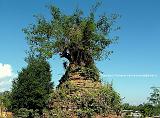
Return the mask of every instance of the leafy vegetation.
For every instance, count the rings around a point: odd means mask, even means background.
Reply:
[[[29,110],[32,109],[33,111],[38,110],[38,112],[41,116],[42,112],[42,111],[46,106],[46,101],[48,100],[49,96],[49,95],[52,91],[53,85],[51,81],[51,76],[50,65],[45,60],[38,58],[29,58],[28,60],[28,64],[27,68],[23,68],[21,72],[19,73],[18,78],[16,78],[13,82],[11,97],[11,103],[12,109],[14,112],[20,110],[18,109],[24,108]]]
[[[149,94],[151,94],[151,96],[149,98],[149,102],[153,105],[155,106],[160,105],[160,87],[151,87],[151,88],[153,92]]]
[[[116,19],[120,16],[116,14],[108,15],[103,15],[97,19],[95,15],[96,10],[100,4],[101,3],[97,3],[91,10],[88,16],[87,17],[83,15],[83,11],[79,9],[76,9],[74,13],[71,15],[67,15],[61,12],[60,9],[53,5],[49,7],[51,14],[52,19],[51,17],[50,21],[43,17],[36,16],[37,21],[36,24],[33,24],[23,30],[26,35],[26,37],[30,46],[30,49],[37,55],[43,56],[43,57],[47,58],[51,58],[53,55],[58,54],[62,57],[67,58],[70,64],[69,67],[72,65],[76,65],[76,66],[89,68],[88,70],[92,73],[94,72],[96,74],[93,67],[95,66],[94,63],[95,60],[100,60],[104,58],[109,56],[113,51],[109,51],[107,48],[110,44],[114,43],[117,38],[110,38],[109,33],[115,29],[114,27],[113,27],[116,20]],[[94,79],[96,78],[91,78]],[[100,79],[95,79],[98,80]]]
[[[137,106],[126,104],[128,103],[123,104],[123,109],[126,110],[140,111],[144,117],[145,117],[149,116],[148,117],[156,116],[160,115],[160,100],[159,102],[160,98],[159,100],[160,96],[159,97],[160,93],[159,87],[151,87],[152,91],[153,90],[150,94],[149,100],[148,103],[141,104]]]
[[[137,106],[127,104],[123,104],[123,109],[126,110],[133,110],[133,112],[137,111],[141,111],[139,112],[145,117],[149,117],[156,116],[160,115],[160,105],[156,106],[151,105],[153,104],[146,103],[145,104],[141,104]]]
[[[11,108],[10,93],[11,95],[10,91],[6,91],[1,93],[0,94],[0,107],[4,108],[8,108],[5,110],[10,110]]]
[[[111,113],[120,113],[121,109],[121,100],[119,94],[113,90],[112,86],[108,84],[109,85],[104,85],[97,89],[92,89],[80,88],[75,86],[68,82],[68,83],[63,84],[63,87],[57,89],[51,96],[51,100],[49,104],[51,104],[51,106],[50,106],[52,109],[50,114],[53,114],[58,117],[59,115],[59,111],[61,111],[61,115],[67,116],[70,117],[70,115],[78,116],[80,118],[85,118],[94,117],[97,115],[106,116]]]
[[[102,15],[96,22],[94,13],[96,9],[99,4],[96,4],[96,5],[90,12],[88,17],[84,17],[82,10],[78,9],[72,14],[74,15],[66,15],[61,12],[60,9],[53,5],[50,6],[51,16],[52,14],[52,18],[49,22],[43,17],[36,17],[37,19],[37,23],[26,28],[24,30],[27,36],[27,38],[32,49],[36,51],[41,55],[45,56],[46,57],[50,57],[54,54],[60,53],[62,57],[64,57],[68,59],[71,63],[75,63],[80,64],[81,62],[88,63],[88,61],[92,61],[92,58],[96,60],[102,59],[101,58],[105,51],[109,52],[104,54],[108,54],[112,53],[106,50],[106,47],[110,45],[113,41],[110,37],[109,39],[109,34],[112,30],[112,26],[118,16],[117,14],[113,14],[110,16]]]
[[[15,113],[15,117],[27,117],[32,118],[41,117],[45,113],[49,117],[59,118],[77,116],[80,118],[89,118],[94,117],[97,115],[106,116],[111,113],[119,114],[121,110],[121,100],[119,94],[115,92],[110,84],[102,85],[100,80],[99,71],[96,67],[95,62],[103,59],[108,57],[113,51],[108,50],[109,45],[110,45],[116,41],[117,37],[111,38],[109,35],[111,31],[119,29],[119,27],[115,28],[114,24],[119,15],[115,14],[108,15],[104,14],[98,18],[95,15],[96,10],[101,3],[97,3],[91,10],[88,16],[84,16],[82,10],[78,9],[75,10],[72,15],[67,15],[61,12],[60,9],[53,5],[49,7],[51,14],[52,18],[48,21],[45,17],[36,16],[36,23],[31,25],[23,30],[26,35],[27,40],[30,47],[29,54],[34,55],[29,57],[27,60],[28,65],[19,72],[18,77],[13,82],[12,91],[10,96],[11,104],[11,110]],[[61,77],[60,83],[57,88],[53,91],[53,84],[51,81],[51,75],[50,66],[46,59],[50,58],[58,53],[62,57],[68,59],[69,65],[66,64],[67,62],[64,63],[64,67],[66,71],[62,78]],[[93,84],[97,82],[99,86],[85,87],[80,87],[75,84],[71,83],[71,79],[75,80],[74,76],[78,76],[78,80],[90,80],[89,83],[84,84]]]

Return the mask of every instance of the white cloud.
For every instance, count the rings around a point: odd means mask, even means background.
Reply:
[[[17,75],[14,73],[13,73],[11,65],[7,64],[4,64],[0,63],[0,92],[8,90],[11,88],[13,77],[14,79]]]
[[[12,76],[12,70],[11,65],[7,64],[1,64],[0,62],[0,79],[5,77],[9,77]]]

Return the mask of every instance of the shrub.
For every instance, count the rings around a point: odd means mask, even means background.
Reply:
[[[118,114],[121,110],[121,102],[119,94],[116,92],[114,90],[110,84],[104,85],[97,89],[92,88],[92,89],[83,88],[79,88],[75,86],[68,83],[66,83],[68,87],[66,89],[66,85],[62,85],[64,86],[60,88],[57,88],[52,96],[50,101],[52,101],[52,114],[56,114],[58,116],[64,115],[68,116],[68,114],[74,114],[80,118],[89,118],[95,116],[96,114],[99,115],[107,116],[108,114],[115,113],[113,114],[117,113]]]

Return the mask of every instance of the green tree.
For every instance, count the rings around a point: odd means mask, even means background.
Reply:
[[[11,94],[10,91],[7,91],[0,93],[0,106],[6,108],[8,110],[10,110],[11,106],[10,95]]]
[[[40,115],[41,113],[42,115],[42,111],[46,106],[46,102],[48,99],[51,92],[53,88],[53,84],[51,81],[51,72],[49,63],[43,59],[37,58],[29,58],[28,61],[28,65],[25,69],[24,67],[21,72],[19,72],[18,78],[16,78],[13,82],[11,97],[11,103],[13,112],[22,108],[31,109],[35,111],[36,110],[38,110]]]
[[[53,5],[52,4],[49,8],[51,13],[51,18],[52,19],[48,20],[44,17],[36,16],[37,20],[36,24],[33,24],[23,30],[29,43],[31,50],[35,52],[36,54],[47,58],[51,58],[52,56],[56,54],[60,54],[60,56],[65,58],[69,60],[69,68],[71,65],[78,66],[86,67],[90,68],[95,69],[94,62],[94,61],[103,59],[104,58],[109,56],[113,51],[108,50],[108,46],[113,43],[114,43],[117,38],[118,37],[111,38],[109,34],[110,34],[110,32],[114,30],[119,29],[119,27],[114,27],[113,23],[114,24],[116,20],[119,15],[115,14],[107,15],[101,15],[99,18],[95,16],[95,13],[97,8],[100,4],[101,3],[97,3],[96,5],[92,7],[88,16],[87,17],[83,15],[83,11],[79,9],[76,9],[75,12],[71,15],[67,15],[61,12],[60,9]]]
[[[122,106],[123,110],[130,110],[130,106],[129,103],[124,103]]]
[[[155,106],[160,105],[160,88],[158,87],[151,87],[152,91],[150,94],[151,94],[149,98],[149,102],[151,102],[151,104]]]

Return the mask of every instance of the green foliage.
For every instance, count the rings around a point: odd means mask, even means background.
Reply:
[[[95,81],[99,81],[100,83],[100,78],[99,71],[95,65],[96,64],[91,64],[86,67],[76,65],[76,67],[74,68],[70,66],[66,68],[66,70],[65,74],[61,77],[60,81],[60,85],[59,83],[60,86],[63,82],[65,82],[70,79],[69,76],[70,73],[73,73],[71,74],[75,73],[79,73],[80,76],[85,78],[86,79]]]
[[[46,107],[46,101],[48,100],[49,96],[49,95],[52,91],[53,84],[51,81],[51,74],[50,67],[49,63],[44,60],[45,59],[37,58],[29,58],[28,61],[28,65],[25,69],[24,67],[21,72],[19,72],[18,78],[16,78],[13,82],[12,90],[11,95],[11,103],[12,109],[14,112],[22,108],[31,109],[35,110],[38,109],[40,114],[42,113],[42,109]]]
[[[40,116],[38,110],[29,109],[29,110],[25,108],[21,108],[15,112],[14,117],[15,118],[39,118]]]
[[[101,113],[105,113],[107,110],[109,114],[111,111],[117,112],[115,113],[119,114],[121,110],[121,100],[120,96],[117,92],[113,90],[112,86],[108,84],[109,85],[105,85],[100,88],[102,89],[99,89],[99,93],[97,94],[101,95],[99,97],[100,100],[97,100],[101,103],[98,103],[102,105],[101,106],[100,108],[102,109]]]
[[[118,114],[121,110],[121,102],[119,94],[113,90],[112,86],[108,84],[109,85],[105,85],[95,90],[96,89],[90,89],[81,88],[74,86],[69,82],[67,82],[62,85],[62,86],[55,90],[55,91],[51,96],[52,105],[53,111],[52,109],[52,114],[59,114],[58,110],[59,111],[61,111],[61,114],[74,114],[80,118],[89,118],[94,116],[98,114],[99,115],[107,115],[110,113],[116,113]],[[71,109],[72,110],[67,110],[67,109]],[[58,104],[59,106],[56,105]]]
[[[142,106],[140,105],[141,106],[129,105],[128,103],[124,103],[122,106],[123,109],[126,110],[131,110],[135,111],[140,110],[138,109]]]
[[[126,103],[122,105],[123,110],[133,110],[133,112],[137,111],[141,111],[140,112],[143,116],[144,117],[149,117],[156,116],[160,115],[160,105],[156,106],[151,105],[153,104],[148,103],[137,105],[139,106],[130,105],[127,103]]]
[[[116,20],[119,16],[118,14],[104,15],[103,15],[96,20],[94,15],[96,10],[98,5],[100,4],[96,4],[91,11],[87,17],[84,16],[82,10],[78,9],[71,15],[67,15],[62,13],[59,8],[53,5],[52,4],[49,8],[51,13],[52,18],[48,21],[45,17],[36,16],[37,21],[36,24],[33,24],[23,30],[26,35],[26,37],[31,48],[33,50],[39,55],[49,58],[53,56],[55,54],[61,54],[61,56],[66,58],[72,63],[76,63],[80,65],[81,65],[83,61],[87,66],[87,63],[92,63],[94,59],[95,60],[100,60],[104,57],[108,57],[112,52],[107,49],[107,48],[110,44],[114,43],[115,39],[114,38],[110,38],[109,33],[116,28],[113,27]]]
[[[6,108],[8,109],[6,110],[10,110],[11,108],[10,94],[12,94],[8,91],[6,91],[1,93],[0,94],[0,106]]]
[[[94,65],[96,64],[91,64],[86,67],[83,67],[79,70],[81,71],[80,74],[82,76],[84,76],[88,79],[90,79],[94,81],[101,81],[99,79],[100,77],[98,68]]]
[[[79,117],[91,117],[95,114],[106,115],[109,113],[114,112],[118,113],[121,109],[121,103],[119,94],[114,91],[111,85],[103,86],[97,89],[87,89],[81,88],[74,86],[66,80],[70,79],[69,77],[76,73],[81,78],[95,80],[92,82],[100,82],[99,77],[99,72],[95,65],[94,61],[103,59],[109,56],[113,52],[108,50],[108,46],[116,41],[117,37],[112,39],[109,35],[111,31],[115,30],[114,24],[119,15],[115,14],[109,15],[103,15],[98,18],[95,16],[95,12],[99,4],[98,2],[92,9],[87,18],[80,9],[77,9],[70,15],[65,14],[60,11],[60,9],[53,5],[49,7],[51,14],[52,18],[48,20],[44,17],[36,16],[36,23],[31,25],[23,30],[26,35],[27,40],[30,47],[30,51],[34,53],[36,56],[45,58],[46,59],[51,58],[53,55],[58,54],[62,57],[66,58],[69,62],[69,67],[65,66],[66,72],[60,81],[60,85],[51,95],[51,99],[47,102],[49,102],[49,108],[53,106],[48,114],[52,117],[58,118],[65,117],[70,117],[71,115],[75,115]],[[29,65],[38,65],[31,61],[26,69],[23,69],[18,78],[14,81],[13,86],[13,99],[18,98],[20,101],[13,101],[13,108],[18,108],[37,109],[41,110],[44,102],[48,96],[43,99],[41,98],[44,91],[45,95],[46,95],[45,91],[37,85],[48,86],[50,85],[41,82],[37,82],[34,80],[41,80],[47,77],[47,75],[49,79],[50,76],[38,69],[43,65],[42,63],[40,67]],[[34,86],[38,86],[38,90],[33,90]],[[37,94],[38,91],[38,96],[33,98],[33,94]],[[23,94],[24,98],[20,96]],[[33,87],[32,89],[28,89],[31,87]],[[28,99],[25,102],[24,99]],[[28,84],[30,87],[28,88]]]
[[[155,105],[160,105],[160,87],[151,87],[151,88],[153,92],[151,93],[149,94],[151,94],[149,98],[149,103],[150,101],[152,105],[157,106]]]

